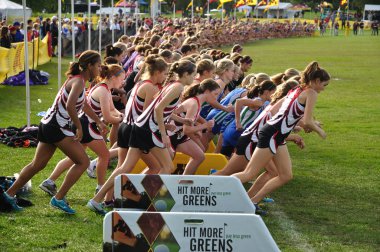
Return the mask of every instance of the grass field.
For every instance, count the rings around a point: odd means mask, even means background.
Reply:
[[[276,200],[275,204],[268,206],[269,214],[264,219],[267,226],[282,251],[378,251],[380,247],[380,196],[380,165],[379,158],[380,92],[378,67],[380,63],[380,37],[370,37],[367,31],[366,36],[360,37],[321,37],[258,41],[244,46],[243,53],[251,55],[255,60],[251,71],[273,74],[283,71],[287,68],[294,67],[301,70],[312,60],[316,60],[332,75],[332,80],[326,90],[319,95],[315,112],[315,117],[322,122],[328,138],[323,141],[315,134],[304,135],[307,148],[301,151],[289,143],[293,163],[294,179],[271,196]],[[58,160],[64,156],[58,151],[46,169],[33,178],[33,191],[30,198],[36,205],[20,213],[0,214],[0,251],[51,251],[63,247],[67,251],[100,251],[102,242],[102,218],[86,209],[85,204],[93,194],[96,182],[84,175],[69,193],[68,198],[71,204],[78,213],[74,216],[68,216],[53,209],[48,205],[50,198],[38,189],[38,184],[49,175]],[[26,123],[25,106],[25,89],[21,87],[10,87],[0,86],[0,127],[21,126]],[[51,63],[40,68],[52,74],[49,86],[31,86],[31,122],[37,124],[40,119],[36,114],[47,109],[51,104],[57,92],[57,74],[56,59]],[[32,159],[35,149],[16,149],[0,145],[0,165],[1,175],[10,175],[17,172]]]

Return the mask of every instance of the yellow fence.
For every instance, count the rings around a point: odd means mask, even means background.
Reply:
[[[220,170],[225,167],[228,161],[224,155],[216,153],[205,153],[205,159],[199,166],[195,174],[196,175],[207,175],[209,174],[211,170]],[[175,157],[173,161],[174,167],[178,167],[180,166],[184,168],[189,161],[190,157],[182,153],[178,152]],[[131,173],[138,174],[142,172],[148,166],[140,159]]]
[[[0,47],[0,82],[3,82],[7,78],[18,74],[19,72],[24,71],[25,53],[24,46],[24,42],[18,43],[12,43],[12,47],[10,49],[2,47]],[[34,42],[28,42],[29,68],[35,68],[39,65],[45,64],[50,61],[48,46],[48,35],[44,39],[40,40],[38,38],[34,39]],[[32,49],[34,45],[34,50]]]

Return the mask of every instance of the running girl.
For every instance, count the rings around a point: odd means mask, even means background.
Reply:
[[[112,173],[110,177],[102,188],[93,199],[90,200],[87,205],[91,210],[101,214],[106,214],[101,203],[106,193],[114,184],[114,179],[118,174],[130,172],[134,167],[143,153],[152,153],[160,163],[162,169],[160,171],[161,174],[170,174],[174,169],[171,157],[168,149],[171,144],[165,128],[165,121],[169,119],[179,102],[179,99],[184,87],[190,85],[193,81],[195,74],[195,65],[189,61],[182,60],[173,64],[166,80],[170,80],[175,73],[178,75],[178,80],[167,84],[143,113],[139,116],[132,129],[131,137],[129,141],[129,148],[126,159],[122,165]]]
[[[244,171],[239,173],[233,174],[244,183],[254,178],[260,171],[262,167],[265,167],[272,158],[277,168],[278,176],[269,180],[252,199],[253,203],[256,204],[264,197],[292,179],[292,168],[288,150],[284,140],[290,133],[300,120],[303,118],[304,128],[305,132],[315,131],[322,139],[326,139],[326,133],[314,120],[312,115],[316,102],[318,94],[324,90],[328,84],[330,79],[330,75],[324,69],[320,68],[317,62],[311,62],[301,74],[301,85],[286,96],[278,113],[273,116],[259,132],[258,143],[250,161]]]
[[[113,104],[110,90],[113,88],[119,88],[122,86],[124,79],[124,70],[120,65],[114,64],[115,65],[102,66],[102,70],[100,74],[101,82],[90,89],[87,98],[87,102],[96,114],[98,118],[102,118],[107,123],[119,123],[123,118],[123,114],[116,110]],[[97,129],[95,121],[90,118],[87,114],[83,113],[79,116],[83,131],[83,137],[81,141],[84,148],[88,147],[98,155],[96,168],[98,184],[96,188],[97,192],[105,182],[106,172],[110,155],[103,135]],[[58,163],[50,177],[41,183],[39,187],[44,191],[52,196],[56,195],[56,187],[55,182],[62,173],[71,167],[75,163],[69,158],[67,157]]]
[[[174,152],[179,151],[191,157],[189,162],[186,166],[183,174],[187,175],[195,173],[197,168],[205,159],[203,146],[200,140],[198,133],[205,129],[210,130],[214,124],[214,120],[210,120],[204,123],[196,125],[185,125],[181,123],[175,122],[176,128],[173,132],[169,132],[172,148]],[[184,91],[183,97],[184,101],[176,112],[180,113],[181,117],[189,119],[193,122],[197,122],[199,116],[201,105],[204,101],[209,103],[215,101],[220,91],[219,85],[213,79],[207,79],[198,84],[193,85]]]
[[[85,101],[85,85],[86,81],[91,80],[98,76],[101,63],[101,57],[97,52],[89,50],[82,53],[77,62],[71,64],[69,69],[66,74],[68,78],[58,93],[52,106],[42,120],[39,126],[38,139],[39,141],[34,158],[27,166],[23,168],[18,179],[15,182],[3,195],[6,202],[11,205],[14,210],[18,211],[24,209],[17,205],[15,195],[18,190],[37,173],[46,167],[48,162],[58,148],[70,158],[75,163],[68,172],[60,189],[50,202],[51,206],[59,209],[69,214],[74,214],[75,210],[70,207],[65,199],[65,196],[69,190],[76,182],[89,165],[89,159],[84,149],[80,143],[83,136],[83,130],[78,115],[82,110],[93,120],[94,120],[102,133],[106,133],[107,129],[106,124],[102,123],[91,108]],[[75,134],[72,129],[72,123],[76,126],[77,130]]]

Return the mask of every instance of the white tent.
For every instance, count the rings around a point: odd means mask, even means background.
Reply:
[[[374,13],[376,17],[380,15],[380,5],[365,4],[363,16],[363,20],[372,21],[374,18]]]
[[[249,16],[250,12],[252,11],[252,7],[247,5],[242,5],[244,6],[239,6],[238,8],[239,12],[245,12],[246,17]]]
[[[2,18],[7,17],[8,20],[10,16],[13,19],[19,19],[19,21],[22,20],[23,16],[23,6],[13,2],[6,0],[0,0],[0,15]],[[30,18],[32,14],[32,10],[31,9],[27,7],[26,10],[26,17],[29,18]]]
[[[264,17],[277,17],[277,15],[278,15],[283,18],[288,18],[290,10],[289,9],[293,6],[291,3],[285,2],[280,2],[279,5],[274,6],[270,6],[267,12],[265,14],[264,10],[268,7],[266,6],[261,6],[257,7],[255,11],[255,15],[256,15],[256,11],[258,15]]]

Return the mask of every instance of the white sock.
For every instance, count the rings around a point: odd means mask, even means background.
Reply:
[[[91,203],[94,207],[95,205],[95,208],[101,208],[101,203],[96,202],[95,200],[91,199]]]

